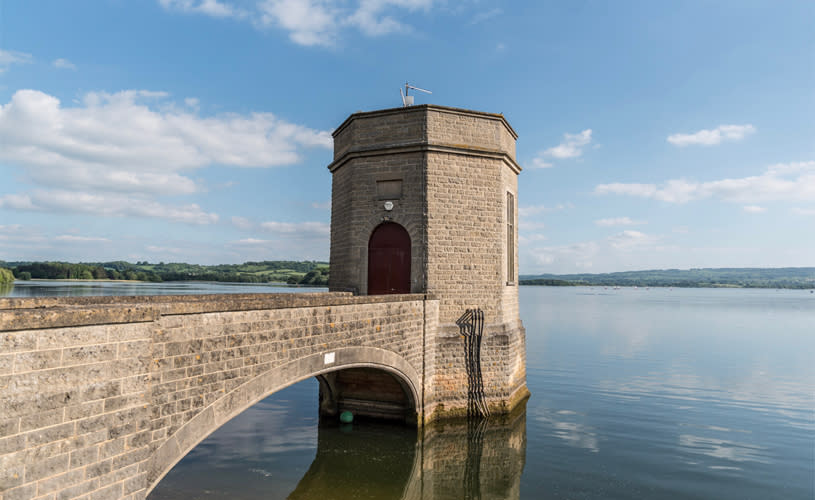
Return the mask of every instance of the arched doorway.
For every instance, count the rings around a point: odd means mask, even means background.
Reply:
[[[401,225],[390,222],[386,222],[376,227],[370,238],[368,248],[368,295],[410,293],[411,242],[409,234]]]

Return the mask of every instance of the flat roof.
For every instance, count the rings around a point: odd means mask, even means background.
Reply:
[[[357,118],[363,118],[402,113],[411,112],[432,110],[454,114],[461,114],[474,116],[501,121],[516,140],[518,135],[505,118],[503,114],[499,114],[473,110],[429,104],[418,105],[392,108],[370,111],[359,111],[352,114],[332,133],[332,137],[336,137],[350,122]]]

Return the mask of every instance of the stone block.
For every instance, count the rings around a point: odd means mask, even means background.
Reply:
[[[123,493],[123,483],[119,482],[109,486],[105,487],[93,492],[88,495],[88,500],[112,500],[121,498]]]
[[[114,344],[99,344],[95,345],[89,345],[64,349],[62,352],[63,356],[62,363],[66,366],[81,364],[97,363],[103,361],[108,361],[116,358],[117,346]]]
[[[0,492],[2,492],[3,500],[28,500],[33,498],[36,494],[37,487],[36,483],[29,484],[4,491],[0,482]]]
[[[73,486],[68,487],[61,490],[56,494],[56,500],[72,500],[92,491],[99,489],[99,479],[91,479],[93,480],[88,480]]]
[[[70,454],[70,468],[76,468],[85,466],[95,462],[99,459],[99,446],[94,445],[89,447],[73,451]]]
[[[85,468],[85,474],[87,479],[97,478],[106,474],[110,472],[113,460],[114,459],[110,459],[99,462],[90,465]]]
[[[58,408],[56,409],[35,413],[26,417],[21,419],[20,431],[23,432],[34,429],[38,429],[63,423],[64,420],[65,408]]]
[[[67,471],[69,467],[69,454],[66,453],[52,457],[47,458],[31,463],[25,464],[25,482],[37,481],[44,478],[62,473]]]
[[[27,441],[27,445],[29,448],[68,438],[75,435],[76,425],[72,422],[35,430],[26,434]]]
[[[44,495],[80,482],[84,479],[84,471],[80,469],[81,470],[72,470],[68,472],[54,476],[41,480],[37,483],[37,495]]]

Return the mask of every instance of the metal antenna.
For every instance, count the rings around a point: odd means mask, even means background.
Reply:
[[[424,89],[411,85],[407,81],[405,84],[405,90],[403,95],[401,88],[400,89],[400,94],[402,98],[403,107],[411,106],[414,102],[414,96],[409,96],[409,89],[412,89],[423,92],[428,94],[432,94],[432,92],[428,90]]]

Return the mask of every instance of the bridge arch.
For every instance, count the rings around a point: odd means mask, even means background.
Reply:
[[[244,383],[223,396],[183,425],[152,453],[148,469],[147,496],[168,472],[198,444],[223,425],[247,409],[270,395],[294,384],[312,377],[320,377],[326,374],[352,368],[372,368],[388,373],[398,380],[404,389],[409,402],[417,414],[421,414],[422,380],[418,372],[403,358],[394,352],[374,347],[359,346],[333,350],[335,362],[326,365],[325,353],[312,354],[271,369]]]

